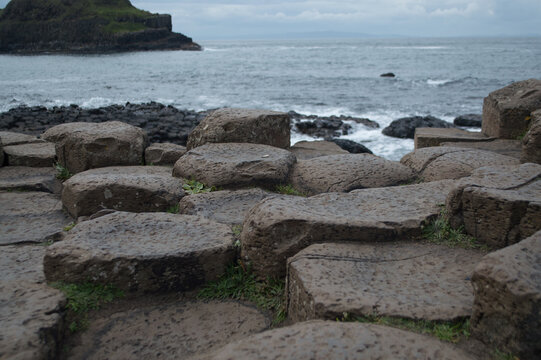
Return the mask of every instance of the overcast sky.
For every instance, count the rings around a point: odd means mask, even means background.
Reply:
[[[358,34],[416,36],[502,36],[541,35],[541,0],[336,0],[332,1],[320,0],[238,0],[231,1],[217,0],[179,1],[175,0],[131,0],[135,6],[152,12],[167,13],[172,14],[174,31],[181,32],[197,40],[271,37],[275,38],[288,37],[309,33],[328,32],[335,34]],[[8,0],[0,0],[0,7],[4,7]]]

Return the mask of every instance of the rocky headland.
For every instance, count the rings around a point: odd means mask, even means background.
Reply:
[[[4,9],[0,9],[0,53],[34,54],[39,53],[97,53],[131,51],[164,50],[201,50],[201,47],[190,38],[182,34],[172,32],[172,23],[171,16],[166,14],[153,14],[133,7],[129,0],[115,0],[111,1],[95,0],[11,0]]]

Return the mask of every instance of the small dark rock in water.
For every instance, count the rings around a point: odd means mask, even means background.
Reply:
[[[345,139],[338,139],[334,138],[336,139],[329,139],[329,141],[332,141],[343,149],[351,153],[356,153],[354,154],[362,153],[366,153],[373,154],[373,152],[369,149],[363,145],[354,141]]]
[[[343,116],[320,117],[315,115],[303,115],[290,110],[289,114],[292,122],[299,132],[315,137],[322,138],[333,138],[348,134],[352,127],[343,121],[352,121],[366,126],[370,128],[379,128],[379,124],[368,119]]]
[[[466,115],[461,115],[455,118],[454,121],[454,125],[468,127],[481,127],[482,125],[482,115],[480,114],[464,114]]]
[[[395,74],[391,72],[387,73],[385,73],[380,75],[380,77],[395,77]]]
[[[390,125],[382,130],[383,134],[388,136],[400,138],[407,138],[414,139],[415,129],[419,127],[442,128],[452,128],[456,127],[456,126],[443,120],[430,116],[422,117],[424,116],[414,116],[397,119],[393,121]]]

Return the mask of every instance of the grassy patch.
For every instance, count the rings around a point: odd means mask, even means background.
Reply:
[[[241,225],[232,225],[231,228],[235,238],[234,246],[239,249],[241,248],[240,236],[242,232],[243,226]]]
[[[178,203],[175,205],[170,207],[165,211],[168,213],[174,214],[178,214],[179,212],[179,205]]]
[[[74,332],[86,329],[88,325],[88,312],[91,310],[97,310],[103,305],[111,302],[116,299],[124,297],[124,293],[112,285],[106,285],[90,283],[76,284],[70,284],[62,282],[54,282],[49,285],[60,290],[64,293],[67,299],[68,318],[72,318],[69,324],[70,331]]]
[[[255,303],[257,307],[263,310],[270,310],[273,314],[273,326],[281,323],[286,318],[285,303],[285,281],[282,279],[268,279],[265,281],[257,281],[255,275],[239,260],[237,264],[229,266],[225,273],[218,281],[207,284],[198,294],[198,298],[203,299],[217,299],[221,300],[230,299],[249,301]]]
[[[74,175],[65,167],[59,163],[55,163],[54,166],[54,167],[56,170],[57,171],[56,178],[62,181],[63,182],[67,180]]]
[[[218,190],[213,186],[210,187],[198,181],[193,179],[191,180],[184,179],[184,181],[183,188],[186,193],[190,194],[194,194],[205,193],[214,191]]]
[[[119,22],[115,21],[111,21],[109,24],[104,27],[103,26],[103,30],[109,33],[116,33],[129,32],[138,31],[146,29],[146,26],[140,23]]]
[[[497,349],[493,351],[493,359],[496,360],[518,360],[520,359],[516,356],[510,353],[508,353],[502,352]]]
[[[76,225],[75,222],[71,222],[71,223],[64,227],[63,230],[64,231],[68,232]]]
[[[337,321],[355,321],[365,323],[370,323],[398,328],[422,334],[432,335],[444,341],[455,343],[464,337],[466,338],[470,336],[469,327],[469,320],[467,319],[449,322],[443,322],[420,320],[416,320],[373,315],[374,316],[352,316],[345,312],[342,318],[337,319]]]
[[[284,185],[277,185],[275,188],[275,192],[282,194],[289,195],[299,196],[306,197],[307,195],[297,190],[290,184],[286,184]]]

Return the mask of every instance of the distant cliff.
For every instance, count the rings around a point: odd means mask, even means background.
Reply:
[[[0,53],[44,53],[48,52],[71,53],[91,53],[125,51],[164,50],[201,50],[200,46],[193,42],[191,38],[179,33],[172,33],[171,15],[154,14],[134,8],[129,0],[11,0],[4,9],[0,11]]]

